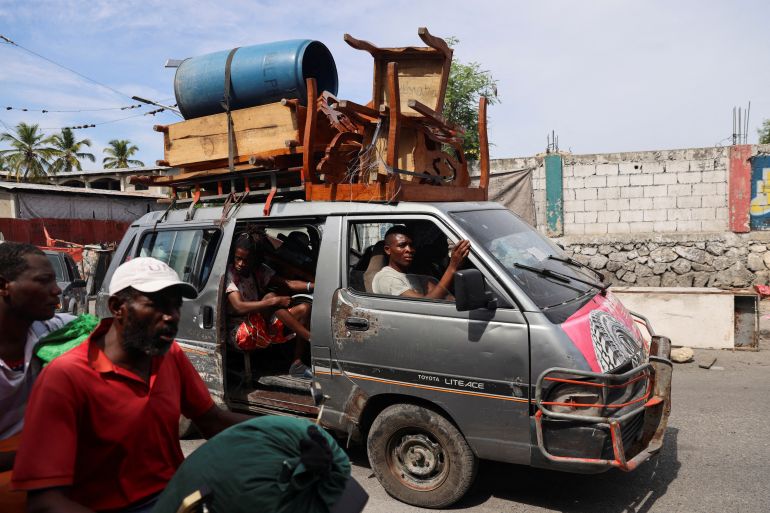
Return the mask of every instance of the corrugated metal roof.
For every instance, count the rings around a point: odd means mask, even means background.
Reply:
[[[67,173],[63,173],[55,175],[51,178],[63,179],[61,178],[75,177],[83,175],[106,174],[138,174],[147,173],[153,171],[164,171],[176,169],[175,168],[159,166],[147,166],[145,167],[115,168],[116,169],[97,169],[77,171]]]
[[[85,175],[114,174],[141,174],[156,171],[166,172],[171,171],[176,171],[177,168],[161,166],[147,166],[143,167],[118,168],[112,169],[96,169],[76,171],[49,176],[50,179],[59,179],[74,178]],[[16,176],[9,172],[0,172],[0,176],[7,178],[12,178]],[[169,174],[174,174],[173,172]]]
[[[0,181],[0,189],[7,191],[18,191],[45,192],[61,194],[71,194],[94,195],[124,197],[144,197],[150,199],[164,198],[164,195],[153,194],[146,191],[118,191],[99,189],[89,189],[78,187],[61,186],[55,185]]]

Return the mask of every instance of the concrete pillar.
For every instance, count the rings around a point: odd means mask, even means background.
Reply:
[[[751,197],[751,168],[750,159],[752,152],[752,145],[734,145],[730,147],[729,160],[729,176],[728,185],[729,189],[728,200],[729,227],[732,232],[739,233],[746,233],[750,231],[750,217],[749,213]]]
[[[564,232],[563,195],[563,167],[561,155],[545,155],[545,162],[546,200],[546,233],[550,236],[561,236]]]

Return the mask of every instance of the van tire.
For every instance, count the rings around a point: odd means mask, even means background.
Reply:
[[[415,506],[430,508],[443,508],[455,503],[466,493],[475,479],[477,468],[477,459],[461,433],[448,419],[431,409],[411,404],[398,404],[387,407],[375,419],[369,431],[367,442],[367,448],[370,465],[385,490],[396,499]]]

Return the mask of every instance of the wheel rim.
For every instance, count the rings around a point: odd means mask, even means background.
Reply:
[[[394,476],[407,487],[421,491],[429,491],[437,488],[445,481],[448,472],[449,464],[446,452],[438,441],[430,433],[423,431],[407,431],[403,430],[394,434],[389,440],[387,454],[388,467]]]

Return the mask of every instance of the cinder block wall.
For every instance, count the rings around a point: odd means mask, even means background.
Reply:
[[[727,147],[705,148],[583,155],[563,155],[564,197],[564,235],[646,233],[717,232],[728,230],[728,174],[729,152]],[[534,182],[536,201],[544,198],[545,182],[536,176]],[[538,216],[538,227],[544,223],[544,217]],[[538,213],[544,210],[544,206],[538,205]]]

